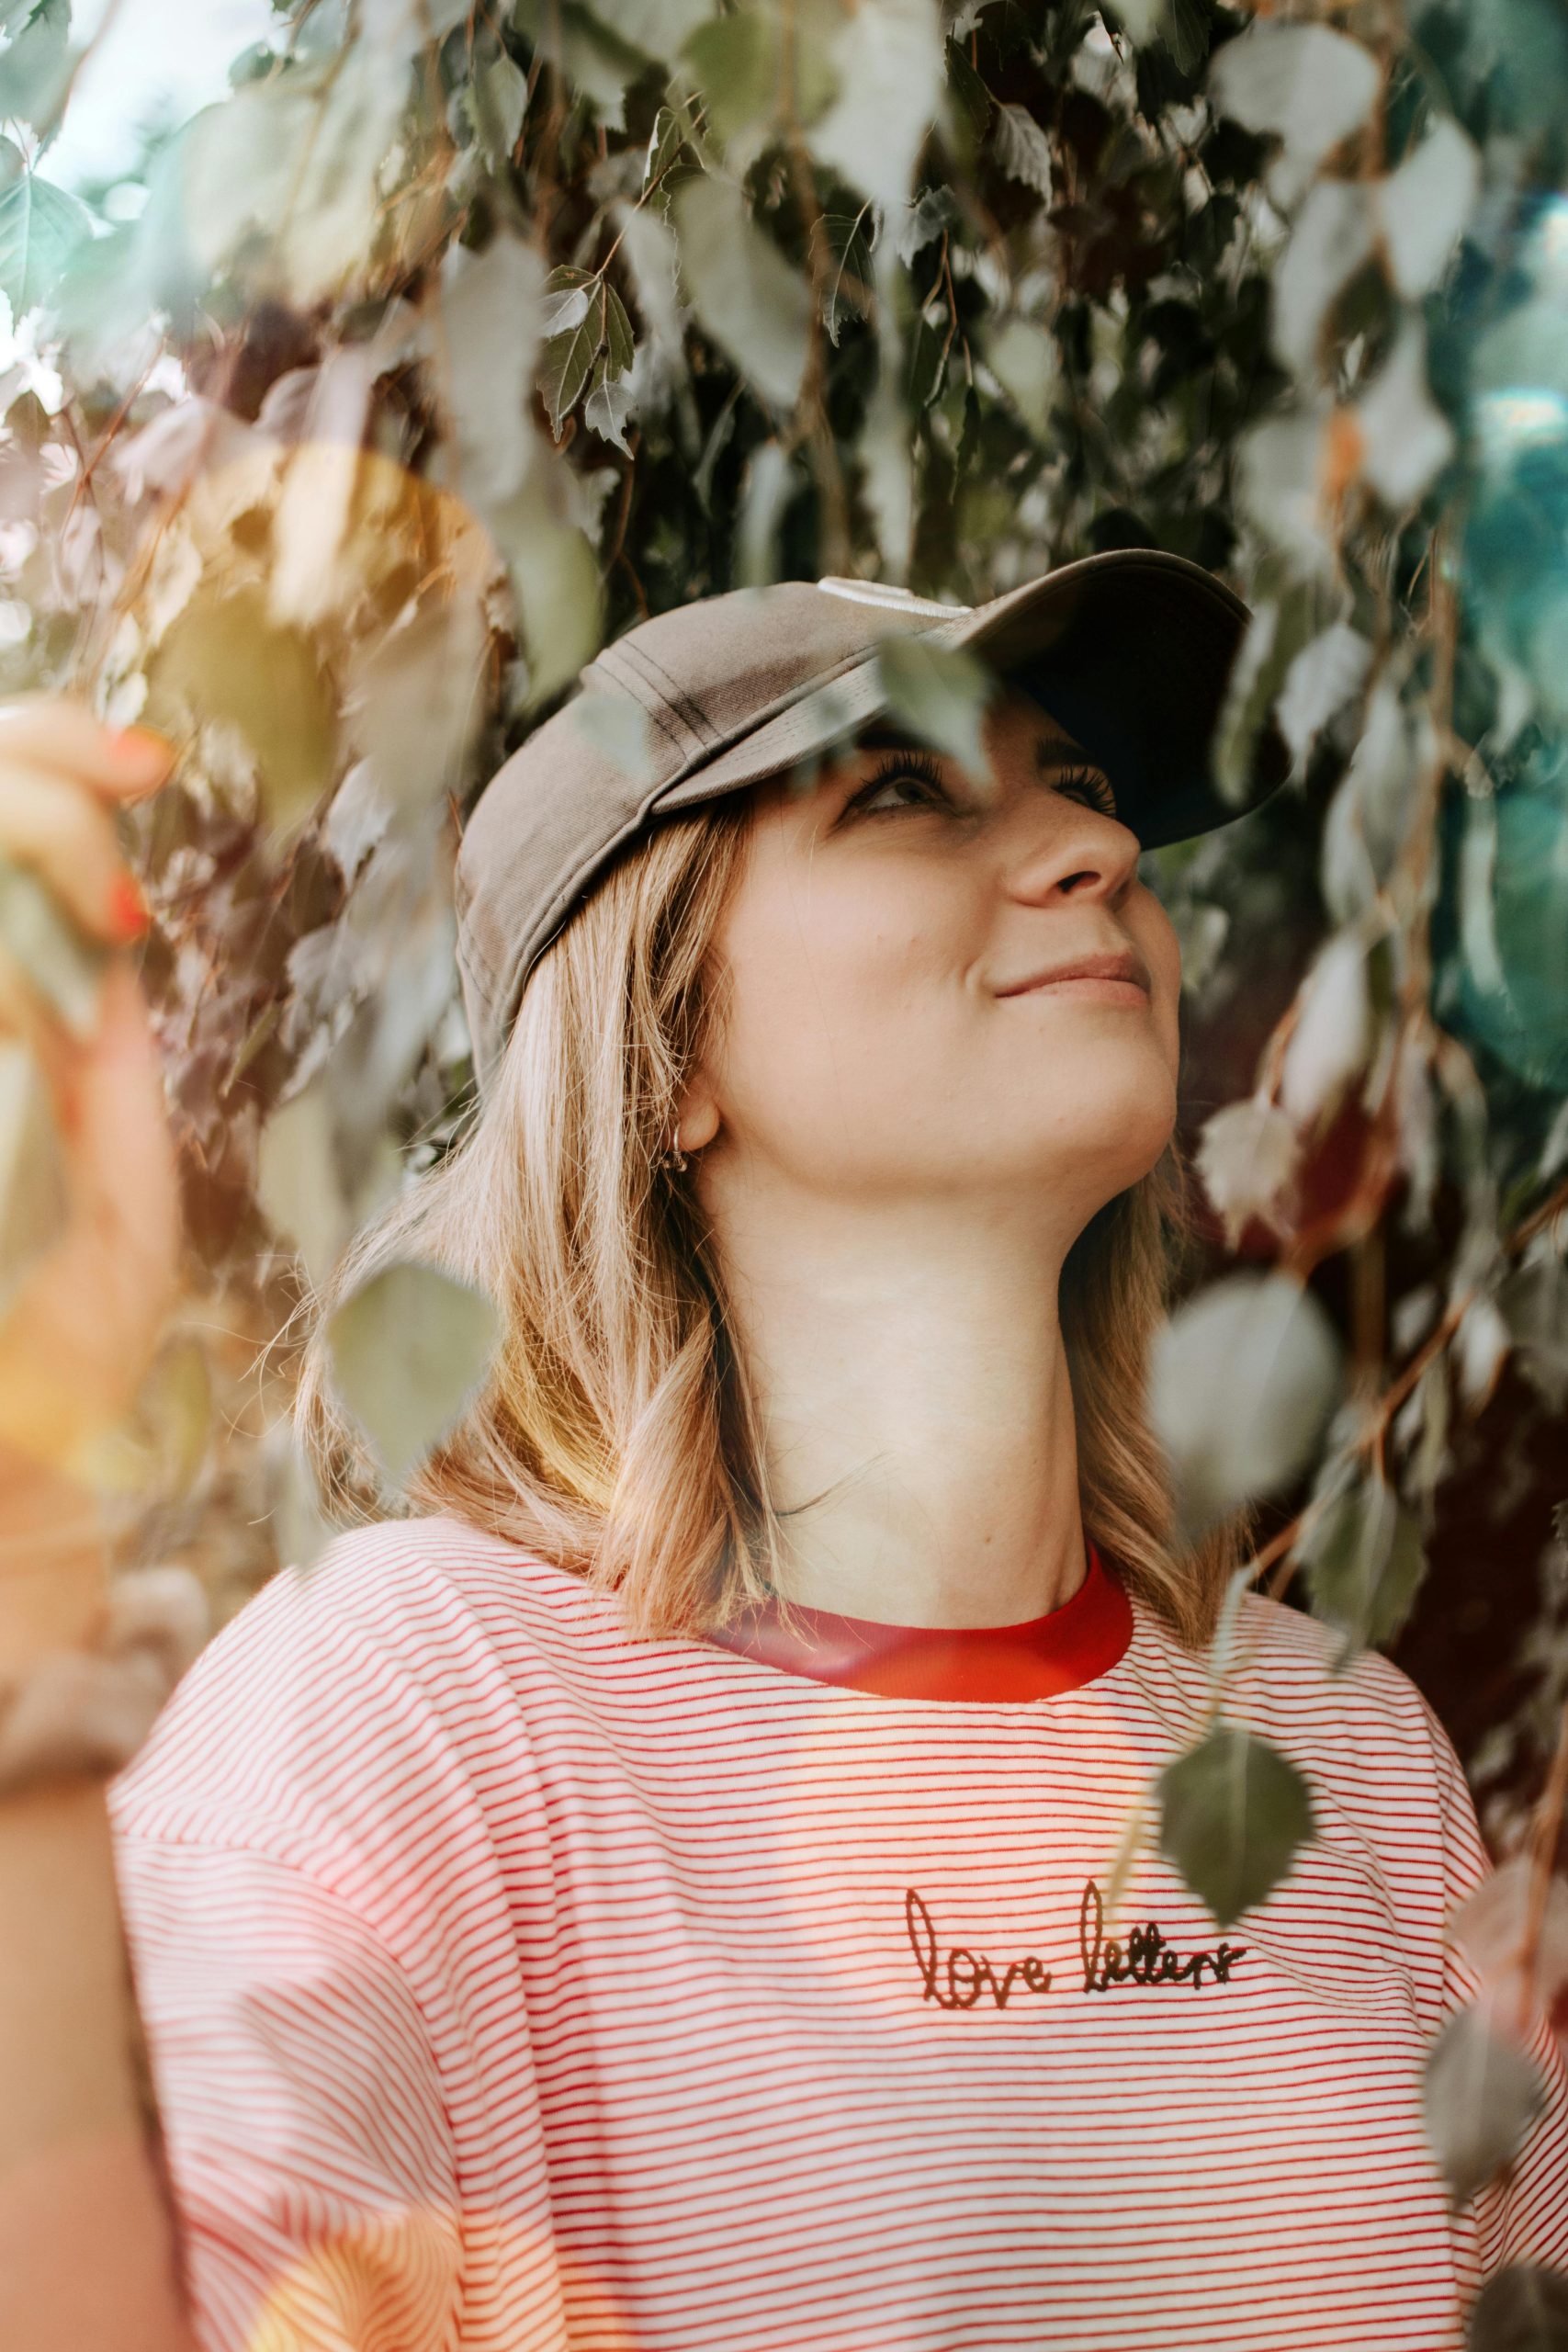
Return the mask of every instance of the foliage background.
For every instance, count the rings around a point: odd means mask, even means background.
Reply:
[[[1500,1849],[1524,1839],[1568,1697],[1568,28],[1559,0],[1292,0],[1256,12],[1201,0],[322,0],[279,7],[219,102],[152,135],[132,167],[67,191],[50,165],[84,50],[66,0],[0,0],[0,282],[12,313],[0,408],[0,689],[62,683],[175,734],[183,760],[135,841],[157,918],[147,958],[182,1154],[189,1233],[187,1299],[132,1430],[107,1462],[147,1553],[197,1564],[222,1614],[320,1535],[283,1428],[287,1354],[256,1355],[353,1227],[449,1140],[470,1076],[451,976],[450,861],[461,808],[606,636],[683,598],[780,576],[855,572],[972,602],[1088,548],[1158,545],[1226,571],[1258,610],[1215,754],[1234,789],[1271,703],[1296,756],[1292,783],[1263,813],[1147,862],[1183,933],[1187,1138],[1208,1190],[1206,1249],[1153,1376],[1190,1512],[1260,1501],[1267,1587],[1394,1651],[1447,1718]],[[33,1230],[45,1210],[13,1171],[5,1231]],[[72,942],[28,946],[69,993]]]

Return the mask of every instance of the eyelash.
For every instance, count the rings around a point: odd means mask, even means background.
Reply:
[[[952,802],[936,760],[921,752],[902,752],[886,756],[870,779],[850,798],[849,809],[874,817],[897,815],[906,812],[897,808],[875,809],[862,808],[888,782],[915,778],[928,786],[951,806]],[[1059,791],[1085,790],[1103,814],[1116,816],[1114,794],[1108,781],[1091,767],[1080,766],[1060,771],[1054,787]]]

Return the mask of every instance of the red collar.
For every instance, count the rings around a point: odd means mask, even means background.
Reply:
[[[889,1623],[795,1606],[789,1629],[781,1623],[775,1604],[763,1604],[707,1636],[720,1646],[784,1672],[888,1697],[973,1703],[1017,1702],[1046,1698],[1088,1683],[1112,1668],[1126,1652],[1133,1631],[1132,1609],[1121,1581],[1089,1540],[1086,1580],[1067,1602],[1034,1619],[1005,1626],[936,1628]]]

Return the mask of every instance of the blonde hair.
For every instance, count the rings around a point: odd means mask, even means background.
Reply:
[[[545,953],[531,976],[496,1076],[469,1129],[444,1159],[358,1238],[310,1309],[297,1419],[330,1506],[339,1516],[371,1518],[391,1508],[444,1510],[512,1540],[620,1595],[628,1631],[649,1635],[699,1634],[777,1582],[780,1525],[769,1500],[760,1421],[731,1339],[720,1272],[691,1187],[661,1166],[685,1077],[723,1018],[711,947],[746,845],[753,797],[742,793],[656,825],[624,851]],[[1130,1589],[1190,1648],[1209,1641],[1230,1570],[1244,1558],[1244,1523],[1229,1521],[1189,1549],[1178,1544],[1168,1467],[1145,1412],[1145,1364],[1190,1225],[1189,1182],[1172,1148],[1148,1175],[1100,1210],[1068,1253],[1060,1287],[1060,1318],[1074,1394],[1083,1523]],[[502,1329],[491,1375],[451,1435],[395,1496],[333,1392],[324,1325],[336,1305],[378,1269],[405,1259],[422,1260],[489,1292]]]

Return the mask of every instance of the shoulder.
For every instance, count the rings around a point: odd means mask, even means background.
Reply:
[[[1224,1707],[1310,1770],[1314,1780],[1362,1806],[1395,1812],[1405,1803],[1424,1812],[1441,1795],[1459,1767],[1446,1733],[1429,1702],[1408,1674],[1375,1648],[1357,1649],[1340,1665],[1343,1644],[1339,1633],[1303,1611],[1255,1593],[1241,1600],[1233,1664],[1226,1678]]]
[[[299,1860],[317,1842],[354,1831],[372,1835],[378,1806],[419,1801],[439,1810],[443,1787],[456,1791],[468,1776],[465,1750],[488,1744],[516,1721],[517,1673],[581,1639],[608,1606],[566,1572],[516,1545],[449,1518],[382,1521],[339,1535],[312,1565],[282,1568],[211,1640],[175,1690],[142,1751],[111,1786],[111,1810],[119,1834],[281,1843]]]

